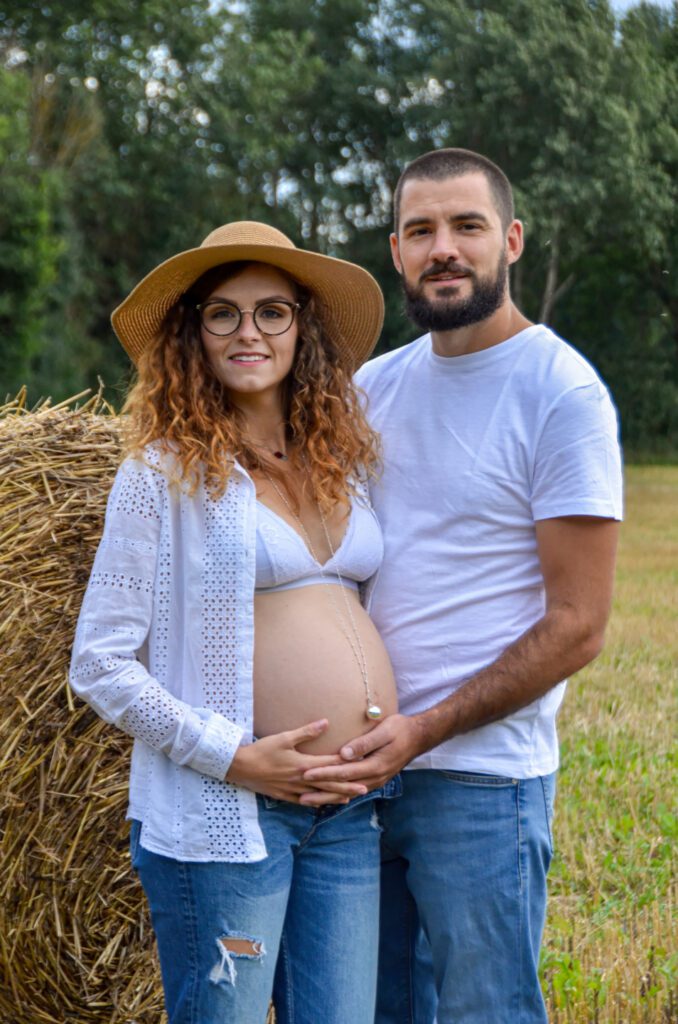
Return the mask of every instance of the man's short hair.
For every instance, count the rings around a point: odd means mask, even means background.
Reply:
[[[514,208],[512,190],[509,180],[501,169],[489,159],[475,152],[459,148],[443,148],[425,153],[414,160],[405,167],[397,183],[394,195],[394,232],[398,233],[402,191],[405,183],[411,179],[443,180],[449,177],[458,177],[465,174],[479,172],[483,173],[488,181],[494,202],[505,231],[514,218]]]

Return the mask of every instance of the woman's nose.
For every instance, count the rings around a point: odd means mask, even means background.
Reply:
[[[257,326],[254,317],[254,310],[241,310],[241,318],[237,333],[239,338],[245,341],[250,340],[255,341],[261,339],[261,332]]]

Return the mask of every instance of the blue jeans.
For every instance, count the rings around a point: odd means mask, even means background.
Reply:
[[[153,853],[140,846],[140,822],[131,823],[132,862],[146,892],[157,941],[169,1024],[264,1024],[272,993],[279,1024],[373,1024],[378,950],[380,806],[401,790],[398,778],[379,791],[357,798],[347,805],[313,809],[259,796],[259,819],[269,856],[256,863],[182,862]]]
[[[524,780],[465,772],[414,769],[402,773],[403,795],[383,808],[381,931],[377,1024],[546,1024],[547,1018],[537,973],[546,902],[546,878],[552,855],[551,824],[556,774]]]

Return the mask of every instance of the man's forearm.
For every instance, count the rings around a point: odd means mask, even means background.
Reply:
[[[313,769],[304,773],[305,780],[316,784],[328,779],[340,781],[360,781],[370,790],[381,785],[415,758],[448,739],[504,717],[536,700],[569,674],[581,668],[598,654],[602,646],[605,617],[598,616],[599,626],[591,627],[586,616],[578,615],[570,604],[555,605],[534,625],[505,650],[497,660],[471,678],[446,699],[426,711],[410,716],[398,714],[387,717],[372,730],[344,746],[340,752],[346,762],[343,766]],[[313,800],[313,794],[301,798],[302,803]]]
[[[603,634],[592,630],[574,616],[571,608],[553,608],[505,650],[499,658],[459,687],[451,696],[416,716],[421,738],[421,753],[448,739],[502,718],[533,702],[570,674],[578,670],[595,658],[602,648]]]

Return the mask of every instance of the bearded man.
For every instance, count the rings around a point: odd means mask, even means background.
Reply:
[[[611,602],[618,522],[621,518],[621,466],[615,410],[606,389],[588,362],[548,327],[530,322],[511,300],[507,273],[523,252],[523,225],[515,218],[510,184],[501,169],[483,156],[454,148],[426,153],[407,166],[396,188],[392,257],[403,284],[407,313],[426,334],[417,341],[371,361],[357,377],[367,395],[370,420],[384,440],[384,471],[371,493],[385,535],[385,559],[368,597],[368,608],[390,652],[399,691],[400,711],[342,749],[345,765],[307,771],[307,779],[355,780],[375,789],[403,768],[403,796],[383,808],[382,946],[377,1024],[545,1024],[547,1019],[537,973],[546,902],[546,878],[552,854],[551,826],[558,752],[555,718],[568,676],[590,662],[601,650]]]

